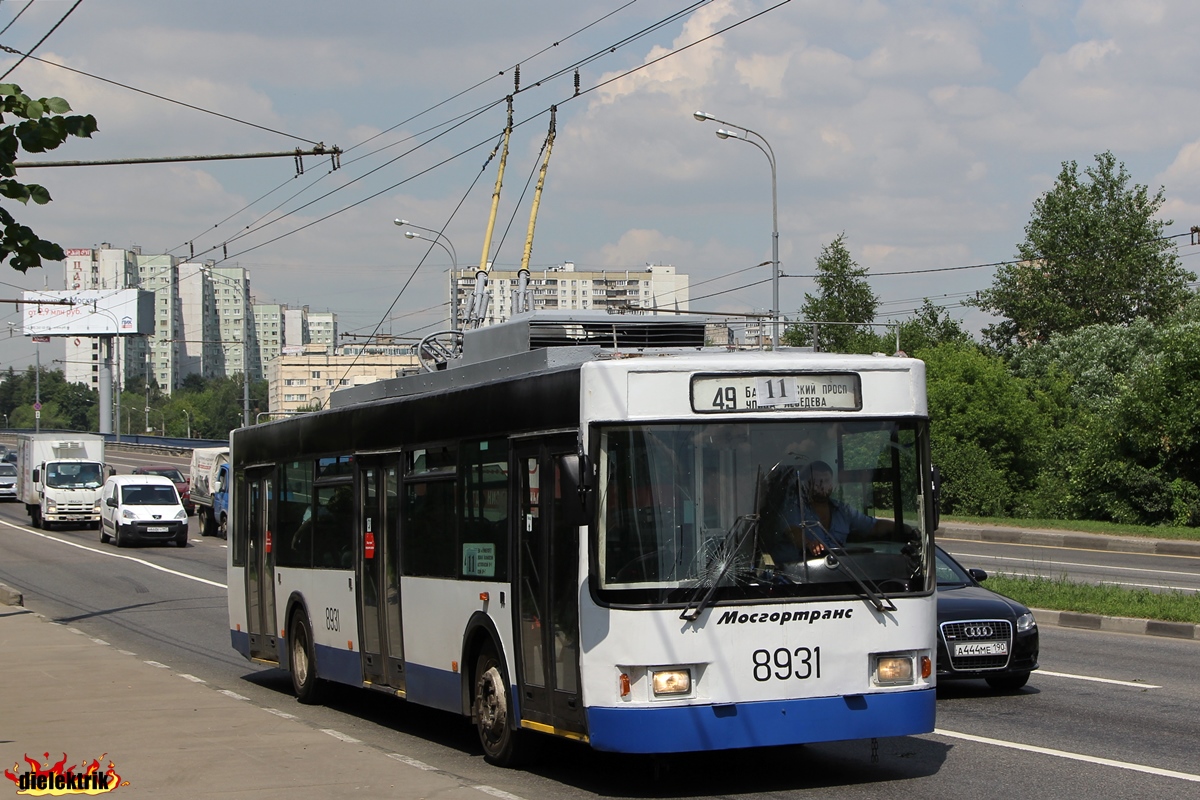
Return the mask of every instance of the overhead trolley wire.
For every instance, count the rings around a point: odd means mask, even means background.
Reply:
[[[2,35],[8,31],[12,26],[33,4],[34,0],[30,0],[22,8],[4,28],[0,30],[0,35]]]
[[[258,244],[225,256],[224,260],[236,257],[280,240],[351,209],[400,186],[492,141],[490,137],[486,140],[468,147],[432,166],[362,199],[292,230]],[[792,0],[782,0],[774,5],[751,16],[733,23],[679,48],[650,61],[632,68],[559,101],[559,105],[596,90],[689,49],[788,4]],[[277,222],[345,188],[433,141],[468,121],[463,121],[440,133],[346,184],[286,213],[252,231],[244,231],[227,241],[235,241]],[[549,106],[514,124],[514,130],[549,112]],[[498,100],[483,109],[485,110],[503,101]],[[471,119],[482,115],[482,110],[473,115]],[[211,252],[219,248],[214,246],[204,252]]]
[[[246,227],[243,231],[227,240],[219,246],[215,245],[206,249],[202,253],[210,253],[234,241],[240,240],[251,233],[262,229],[335,193],[353,185],[362,179],[393,163],[400,158],[410,154],[426,144],[459,127],[466,122],[480,117],[484,112],[501,103],[504,99],[497,99],[451,119],[447,122],[442,122],[425,129],[422,133],[428,132],[449,124],[451,127],[405,152],[356,178],[308,202],[291,210],[277,218],[255,228],[256,224],[264,219],[267,215],[263,215]],[[514,94],[527,90],[536,86],[540,86],[546,81],[568,73],[579,65],[593,61],[602,56],[607,55],[647,34],[685,15],[693,12],[698,8],[713,1],[711,0],[700,0],[680,11],[676,12],[646,28],[586,57],[585,59],[575,62],[570,66],[529,84],[523,89],[518,87]],[[388,130],[392,130],[444,104],[450,100],[459,97],[475,88],[484,84],[498,76],[492,76],[469,88],[409,118],[404,122],[399,123]],[[343,169],[348,165],[394,146],[411,140],[422,134],[418,133],[379,148],[369,153],[347,161],[343,161]],[[616,10],[571,34],[573,36],[632,4],[627,3]],[[326,176],[322,175],[306,187],[267,213],[268,215],[279,208]],[[354,149],[384,133],[384,131],[342,151],[344,153]],[[544,110],[519,123],[524,124],[547,112]],[[473,147],[465,149],[461,154],[465,154],[483,145],[482,141]],[[551,49],[556,45],[551,45],[534,54],[535,57]],[[341,210],[348,210],[359,203],[355,203]],[[503,75],[506,70],[502,70],[498,75]],[[402,184],[397,184],[389,188],[394,188]],[[276,241],[276,238],[269,241]],[[327,219],[327,216],[321,219]],[[229,258],[234,256],[225,256]],[[559,42],[567,40],[563,39]]]
[[[71,7],[55,24],[27,53],[21,54],[21,58],[11,67],[0,76],[0,80],[6,78],[28,58],[32,57],[31,53],[39,48],[58,28],[74,11],[82,2],[82,0],[77,0]]]
[[[22,60],[29,58],[35,61],[141,94],[170,103],[264,131],[315,145],[322,143],[304,137],[278,130],[262,125],[158,94],[55,62],[37,57],[20,51],[9,47],[0,46],[0,50],[14,54],[22,55]]]

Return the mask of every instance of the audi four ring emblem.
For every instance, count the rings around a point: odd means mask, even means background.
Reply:
[[[973,626],[967,626],[964,630],[965,636],[969,638],[986,638],[991,637],[995,634],[991,625],[975,625]]]

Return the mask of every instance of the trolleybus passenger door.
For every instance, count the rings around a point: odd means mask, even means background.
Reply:
[[[562,458],[576,458],[575,438],[565,438],[514,448],[514,472],[521,484],[515,500],[519,513],[514,514],[517,570],[514,588],[518,659],[519,705],[523,723],[535,723],[527,726],[560,733],[585,733],[585,723],[580,694],[578,616],[578,514],[571,514],[565,503],[579,501],[565,492]]]
[[[273,468],[247,471],[244,489],[238,499],[244,500],[245,527],[247,542],[246,577],[247,616],[250,653],[251,657],[271,661],[278,661],[274,584],[275,578],[272,533],[276,529],[273,484]]]
[[[403,646],[400,616],[400,599],[398,531],[399,498],[398,491],[398,457],[359,459],[359,518],[357,544],[358,558],[360,636],[364,675],[368,681],[404,690]]]

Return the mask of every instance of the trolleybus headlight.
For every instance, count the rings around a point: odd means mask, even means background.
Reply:
[[[913,658],[907,654],[902,656],[878,656],[874,672],[874,683],[887,686],[902,685],[910,685],[914,683]]]
[[[652,682],[653,692],[655,696],[686,694],[691,691],[691,677],[689,668],[656,671],[652,672]]]
[[[1032,629],[1037,626],[1034,617],[1032,613],[1026,613],[1019,616],[1016,622],[1016,630],[1019,632],[1024,632]]]

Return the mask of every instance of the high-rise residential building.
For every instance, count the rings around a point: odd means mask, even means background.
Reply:
[[[266,337],[266,358],[259,343],[259,328],[252,309],[249,272],[241,267],[219,267],[214,261],[184,262],[169,254],[147,255],[136,246],[126,250],[105,243],[99,247],[67,250],[64,285],[68,289],[107,289],[138,288],[155,294],[155,330],[153,336],[117,336],[116,377],[122,387],[132,378],[148,375],[166,394],[179,387],[190,374],[207,378],[236,375],[249,368],[251,381],[264,378],[266,360],[279,354],[282,307],[275,306],[275,335]],[[99,337],[71,337],[66,340],[66,380],[97,387],[101,354]]]
[[[114,247],[107,242],[96,248],[77,248],[68,250],[64,266],[64,289],[71,290],[141,288],[138,264],[140,249],[135,247],[128,250]],[[100,360],[103,356],[100,345],[101,337],[64,337],[64,377],[68,382],[81,384],[98,389]],[[144,336],[121,336],[116,338],[114,376],[122,386],[130,378],[145,375],[147,344]]]
[[[289,345],[288,350],[268,363],[269,405],[272,412],[292,412],[300,410],[312,410],[327,407],[329,394],[336,390],[393,377],[419,368],[418,361],[411,345],[400,348],[363,348],[355,353],[335,354],[320,344],[313,343],[295,352],[290,352],[295,346]]]
[[[252,306],[253,322],[257,348],[251,352],[250,374],[253,380],[263,380],[266,376],[266,365],[281,354],[283,342],[283,313],[287,306],[276,303],[262,303],[254,302]]]
[[[307,311],[309,337],[308,344],[324,346],[328,352],[333,353],[338,344],[337,315],[331,311],[319,312]]]
[[[687,310],[689,305],[689,276],[677,273],[672,265],[647,265],[643,270],[579,270],[572,261],[559,266],[530,271],[529,286],[533,310],[622,310],[640,313]],[[514,312],[514,295],[519,285],[518,271],[493,269],[489,273],[488,291],[492,296],[482,323],[486,325],[509,320]],[[450,271],[450,290],[453,308],[458,308],[459,327],[468,314],[476,282],[474,269]]]

